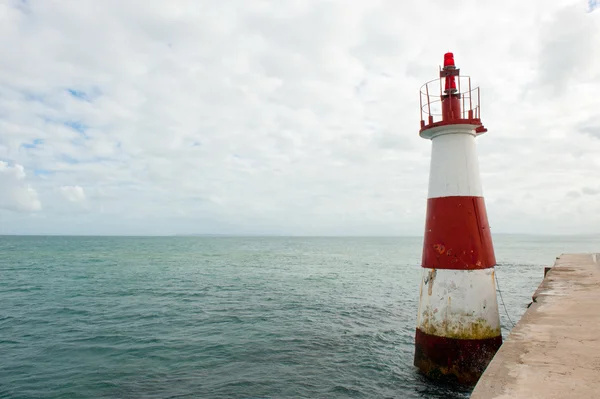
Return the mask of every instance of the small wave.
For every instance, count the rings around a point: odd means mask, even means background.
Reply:
[[[23,292],[27,293],[28,292],[32,292],[41,291],[43,288],[39,286],[25,286],[23,287],[16,287],[1,289],[0,292],[3,293],[8,293]]]
[[[357,389],[344,386],[340,385],[336,385],[332,390],[333,393],[338,393],[350,396],[350,397],[355,396],[363,395],[362,391],[361,391]]]

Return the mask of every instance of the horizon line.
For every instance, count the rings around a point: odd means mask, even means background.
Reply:
[[[0,237],[17,237],[21,236],[26,237],[133,237],[153,237],[157,238],[176,237],[214,237],[263,238],[357,238],[423,238],[425,235],[391,234],[358,235],[352,234],[327,234],[323,235],[315,234],[293,234],[239,233],[189,233],[183,234],[179,233],[169,234],[99,234],[95,233],[87,234],[49,234],[27,233],[8,234],[0,233]],[[592,233],[495,233],[491,236],[526,236],[549,237],[567,237],[600,236],[600,232]]]

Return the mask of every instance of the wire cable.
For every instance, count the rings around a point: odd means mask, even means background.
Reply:
[[[512,326],[513,327],[515,327],[515,323],[512,320],[508,312],[503,298],[502,291],[500,290],[498,278],[496,272],[494,272],[497,288],[498,291],[500,295],[501,301],[505,311],[506,315]]]

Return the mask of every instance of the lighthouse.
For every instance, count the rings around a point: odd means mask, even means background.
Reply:
[[[445,54],[439,78],[424,84],[421,89],[421,116],[420,137],[432,140],[432,147],[425,228],[422,257],[422,273],[415,339],[414,365],[427,376],[433,379],[452,381],[469,385],[475,384],[502,343],[495,283],[494,267],[496,263],[480,178],[475,139],[487,131],[481,121],[479,88],[472,88],[470,77],[461,75],[454,61],[454,54],[449,52]]]

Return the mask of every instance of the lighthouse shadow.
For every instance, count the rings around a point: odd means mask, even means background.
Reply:
[[[415,389],[418,398],[445,399],[468,399],[473,389],[473,387],[462,385],[449,381],[435,381],[427,378],[417,371],[415,371],[415,379],[417,383]]]

